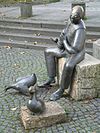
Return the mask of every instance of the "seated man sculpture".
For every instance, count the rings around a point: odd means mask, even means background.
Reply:
[[[45,51],[45,57],[47,69],[48,74],[49,78],[47,82],[43,84],[45,85],[43,86],[48,86],[55,82],[56,70],[56,60],[62,57],[63,57],[67,58],[66,62],[65,62],[61,78],[61,82],[58,90],[51,95],[50,100],[54,101],[59,99],[62,97],[64,90],[68,88],[70,85],[73,72],[74,69],[77,63],[81,62],[84,58],[85,54],[85,37],[86,33],[85,28],[86,30],[85,25],[82,19],[82,16],[84,12],[83,8],[80,6],[77,6],[73,7],[70,17],[68,21],[67,27],[63,30],[59,38],[57,39],[53,39],[57,44],[58,47],[54,48],[47,48]]]

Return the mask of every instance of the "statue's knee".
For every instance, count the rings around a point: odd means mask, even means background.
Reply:
[[[48,55],[50,52],[49,48],[46,48],[44,52],[45,55]]]
[[[65,69],[70,71],[71,70],[75,69],[74,68],[73,64],[70,63],[66,63],[65,65]]]
[[[46,53],[48,53],[48,48],[47,48],[43,51]]]

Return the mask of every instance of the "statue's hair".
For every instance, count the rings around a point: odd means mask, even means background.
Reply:
[[[81,19],[83,17],[84,11],[83,7],[78,5],[76,7],[75,5],[72,9],[72,12],[77,12]]]

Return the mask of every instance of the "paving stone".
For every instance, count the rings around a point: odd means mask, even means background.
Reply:
[[[21,95],[17,93],[13,90],[9,90],[8,92],[2,94],[5,85],[7,86],[12,83],[15,82],[16,78],[32,74],[30,73],[35,72],[37,74],[38,78],[38,83],[40,84],[44,82],[47,78],[47,75],[43,51],[39,51],[31,49],[24,49],[16,48],[8,49],[1,47],[0,52],[0,132],[3,133],[7,133],[5,128],[9,129],[10,128],[13,133],[39,133],[43,131],[47,133],[47,131],[49,131],[53,133],[60,133],[58,132],[67,133],[73,132],[76,133],[81,133],[81,130],[85,131],[86,133],[96,131],[96,133],[99,133],[100,129],[100,103],[100,99],[96,98],[91,100],[83,101],[77,101],[79,102],[72,101],[68,98],[61,98],[61,99],[57,101],[67,112],[71,118],[72,119],[68,121],[70,122],[58,124],[54,126],[49,127],[49,129],[47,128],[43,129],[35,129],[26,132],[20,120],[20,107],[22,106],[26,106],[27,100],[30,98]],[[43,96],[45,101],[48,101],[50,94],[57,88],[51,88],[51,90],[46,90],[45,94],[43,89],[43,93],[41,92],[40,96],[42,97]],[[17,63],[21,66],[18,68],[12,65],[17,64]],[[16,111],[13,111],[10,109],[18,107]],[[79,127],[79,129],[76,128]]]

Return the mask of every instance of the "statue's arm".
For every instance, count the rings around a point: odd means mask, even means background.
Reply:
[[[77,53],[76,50],[71,47],[66,40],[65,38],[63,41],[64,47],[67,51],[68,53],[72,54],[76,54]]]
[[[82,51],[84,47],[85,40],[85,36],[86,34],[85,29],[78,29],[76,32],[76,33],[73,44],[72,48],[74,49],[78,52]]]
[[[64,29],[61,33],[59,38],[49,38],[54,42],[58,44],[58,45],[63,43],[63,39],[66,33],[66,29]]]
[[[80,29],[76,31],[75,36],[73,40],[73,45],[71,46],[72,45],[68,44],[66,37],[63,41],[64,46],[68,53],[73,54],[75,54],[81,51],[83,48],[85,37],[85,33],[84,29]]]

